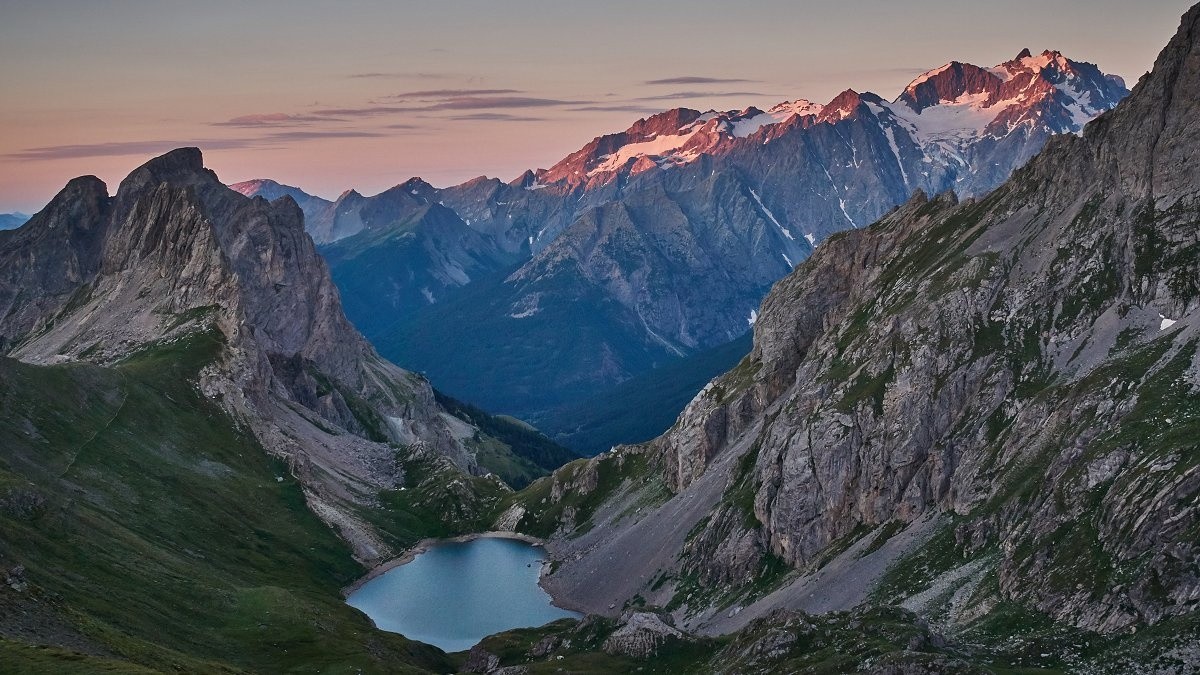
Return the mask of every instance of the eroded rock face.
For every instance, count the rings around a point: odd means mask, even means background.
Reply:
[[[603,650],[611,654],[627,656],[634,658],[644,658],[654,655],[667,641],[684,638],[683,634],[665,621],[660,615],[648,612],[632,612],[622,618],[618,628],[604,641]]]
[[[727,442],[729,422],[764,409],[763,400],[780,403],[778,415],[765,420],[754,467],[754,513],[774,553],[800,566],[858,526],[911,521],[932,509],[964,514],[967,539],[1002,542],[1001,591],[1068,622],[1107,632],[1193,610],[1197,607],[1197,514],[1188,505],[1200,495],[1200,468],[1187,432],[1164,425],[1182,425],[1200,396],[1197,356],[1200,190],[1194,154],[1200,134],[1194,122],[1200,97],[1200,10],[1194,10],[1129,100],[1077,137],[1059,139],[1003,187],[977,203],[916,199],[870,228],[831,239],[804,267],[778,284],[764,302],[749,363],[762,364],[737,396],[720,389],[734,380],[728,374],[690,406],[677,426],[659,441],[673,487],[681,490]],[[1140,577],[1118,582],[1109,576],[1115,569],[1141,569]],[[742,563],[715,548],[731,571]]]
[[[472,673],[495,673],[499,667],[500,659],[498,656],[487,651],[480,645],[475,645],[470,651],[467,659],[462,668],[463,672]]]

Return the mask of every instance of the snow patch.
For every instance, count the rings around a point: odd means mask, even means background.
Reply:
[[[748,324],[753,327],[757,321],[758,315],[757,311],[752,309],[748,319]]]
[[[1166,330],[1172,326],[1177,323],[1177,321],[1169,318],[1164,317],[1160,314],[1161,321],[1159,330],[1161,331]]]
[[[598,173],[615,171],[630,160],[644,156],[662,156],[681,148],[699,131],[701,127],[694,127],[689,132],[673,135],[661,135],[646,141],[627,144],[616,151],[602,157],[602,161],[589,171],[587,175],[593,175]]]
[[[907,189],[910,184],[898,146],[896,141],[893,127],[889,124],[883,124],[883,120],[879,120],[883,129],[892,151],[896,159],[897,165],[901,174],[904,185]]]
[[[948,70],[953,66],[950,62],[940,67],[923,73],[916,78],[906,87],[906,91],[911,92],[914,88],[927,81],[939,74]]]
[[[768,218],[773,223],[778,227],[787,239],[794,240],[793,236],[788,229],[781,225],[769,209],[765,206],[760,197],[755,190],[750,189],[750,193],[762,211]]]
[[[512,310],[508,317],[515,319],[522,319],[530,317],[536,314],[541,310],[540,305],[540,301],[541,293],[536,292],[519,299],[511,308]]]
[[[796,116],[802,116],[819,114],[823,106],[812,103],[804,99],[793,101],[786,101],[773,107],[769,111],[749,117],[743,117],[735,120],[732,125],[732,136],[739,138],[749,137],[764,127],[784,122]]]

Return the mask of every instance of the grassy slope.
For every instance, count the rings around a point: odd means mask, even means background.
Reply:
[[[439,670],[446,666],[440,651],[374,630],[365,617],[342,603],[338,590],[361,573],[344,544],[306,509],[300,487],[220,410],[197,393],[189,379],[221,350],[221,343],[209,333],[144,353],[111,370],[85,365],[37,367],[3,359],[0,366],[0,561],[6,568],[24,564],[31,589],[21,593],[0,585],[0,607],[9,610],[32,609],[21,621],[49,627],[96,652],[156,669],[201,672],[234,668],[277,672],[299,670],[331,672],[401,670],[409,663]],[[31,649],[11,641],[0,642],[0,661],[21,664],[22,669],[60,672],[79,662],[67,652]],[[82,670],[100,670],[101,662],[89,662]],[[6,632],[21,629],[20,623],[6,622]]]

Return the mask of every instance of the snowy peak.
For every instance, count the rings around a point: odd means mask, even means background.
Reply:
[[[826,105],[822,109],[817,117],[817,122],[835,123],[853,116],[864,104],[865,100],[879,98],[871,94],[861,94],[850,88],[840,93]]]
[[[948,149],[948,142],[959,147],[951,150],[958,153],[963,143],[989,136],[1000,139],[1019,127],[1040,128],[1052,133],[1079,132],[1088,121],[1112,107],[1128,93],[1121,78],[1105,75],[1093,64],[1072,61],[1056,51],[1047,50],[1036,56],[1024,49],[1012,60],[987,69],[969,64],[952,62],[923,74],[911,82],[890,107],[893,113],[907,122],[909,132],[925,145],[932,143]]]
[[[241,194],[248,197],[261,196],[269,200],[274,200],[267,194],[276,194],[281,197],[288,190],[294,190],[298,189],[289,186],[285,186],[273,180],[267,179],[254,179],[231,184],[228,187]]]
[[[976,66],[955,61],[934,70],[928,71],[912,81],[897,100],[907,103],[914,111],[919,112],[928,107],[960,100],[965,96],[981,94],[985,93],[991,95],[997,93],[1002,82],[998,76],[989,70]]]
[[[697,130],[692,124],[706,117],[698,111],[685,108],[675,108],[637,121],[626,131],[597,137],[582,149],[568,156],[537,177],[542,184],[565,182],[572,186],[589,182],[589,178],[599,173],[610,174],[644,156],[659,156],[682,147]]]
[[[422,203],[429,203],[437,201],[437,188],[428,183],[419,177],[413,177],[386,192],[398,191],[415,198]]]
[[[1088,121],[1112,107],[1129,93],[1120,77],[1103,74],[1095,64],[1070,60],[1057,51],[1046,50],[1035,56],[1025,50],[1016,58],[990,70],[1003,80],[995,97],[1000,101],[1012,102],[1008,110],[999,114],[990,132],[1001,133],[1022,123],[1030,125],[1043,124],[1056,133],[1079,132]]]
[[[302,209],[308,218],[317,210],[328,207],[331,203],[321,198],[307,193],[296,187],[279,183],[270,179],[253,179],[232,184],[227,187],[247,197],[261,197],[269,201],[274,201],[284,196],[291,197]]]
[[[1105,75],[1093,64],[1072,61],[1059,52],[1047,50],[1035,56],[1026,48],[1011,60],[988,69],[956,60],[919,75],[890,103],[872,93],[846,89],[824,106],[802,99],[781,102],[765,111],[752,106],[739,110],[702,112],[680,107],[639,120],[623,132],[601,136],[549,169],[517,180],[527,191],[549,187],[567,191],[597,187],[646,172],[684,166],[703,156],[723,155],[745,146],[766,144],[794,130],[852,120],[877,121],[891,144],[907,145],[900,137],[906,135],[934,165],[948,162],[962,169],[969,164],[966,147],[987,137],[999,140],[1021,126],[1036,134],[1079,132],[1086,123],[1115,104],[1128,93],[1119,77]]]
[[[794,101],[786,101],[778,104],[772,107],[769,112],[776,115],[783,114],[801,116],[817,115],[821,112],[824,106],[812,102],[806,99],[798,99]]]
[[[780,103],[766,112],[752,105],[741,110],[700,112],[692,109],[678,108],[639,120],[624,132],[598,137],[548,170],[538,172],[534,183],[522,187],[536,189],[561,182],[570,186],[604,184],[617,175],[634,175],[654,169],[667,169],[692,162],[704,154],[712,154],[730,146],[733,142],[763,133],[764,129],[803,117],[816,117],[827,107],[802,99]]]

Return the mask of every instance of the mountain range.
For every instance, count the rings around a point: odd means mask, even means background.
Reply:
[[[1197,4],[1132,92],[1077,133],[1060,133],[989,192],[916,191],[872,222],[828,234],[754,306],[751,339],[694,353],[718,370],[747,350],[740,362],[696,389],[669,430],[653,439],[577,460],[530,428],[434,390],[428,379],[385,360],[345,316],[339,291],[294,195],[247,196],[222,184],[193,147],[154,157],[123,180],[113,195],[96,176],[77,177],[24,226],[0,234],[0,670],[23,672],[544,672],[1191,673],[1200,668],[1200,192],[1200,8]],[[468,652],[451,654],[381,629],[343,602],[342,589],[420,541],[496,530],[543,541],[548,559],[542,583],[558,603],[587,616],[489,636]],[[731,204],[748,179],[707,153],[690,160],[681,146],[655,154],[672,165],[640,171],[530,256],[473,276],[461,261],[434,260],[474,279],[432,305],[487,306],[488,283],[510,284],[539,259],[546,274],[594,259],[571,234],[652,206],[681,176],[734,186],[712,203]],[[428,232],[456,219],[500,254],[518,255],[531,242],[486,229],[462,205],[411,182],[405,190],[356,206],[361,229],[324,247],[378,240],[392,214],[406,214],[396,240],[469,243]],[[609,187],[589,171],[541,189],[550,172],[530,173],[516,189],[536,196],[574,180],[580,198]],[[797,125],[807,143],[868,126],[861,105],[841,119]],[[801,226],[757,184],[749,197],[770,232]],[[914,85],[913,106],[929,105],[921,85],[942,75],[992,98],[991,79],[951,66]],[[645,373],[626,379],[617,408],[660,396]],[[581,165],[621,174],[604,156],[621,152],[601,143]],[[390,243],[413,274],[424,247]],[[675,360],[673,379],[694,382],[697,370]],[[577,246],[550,264],[560,240]],[[640,251],[614,233],[606,245]]]
[[[552,534],[551,557],[562,562],[544,583],[585,611],[614,615],[614,607],[655,607],[681,630],[710,636],[780,624],[793,612],[826,613],[867,605],[898,605],[927,618],[945,637],[979,656],[1004,641],[1029,655],[1026,666],[1087,672],[1188,672],[1196,667],[1200,524],[1200,284],[1200,166],[1194,161],[1200,135],[1200,7],[1195,7],[1131,96],[1078,133],[1061,135],[993,192],[974,198],[919,193],[870,227],[833,235],[800,267],[773,287],[754,326],[754,347],[739,365],[702,388],[668,432],[648,444],[623,447],[555,472],[550,493],[588,510],[533,508],[519,526]],[[783,653],[805,664],[805,646],[784,631],[761,636],[742,656],[762,664]],[[924,673],[971,671],[942,662]],[[1133,635],[1145,635],[1146,647],[1132,648]],[[1038,639],[1038,625],[1058,627]]]
[[[327,257],[351,319],[389,358],[423,372],[454,396],[535,422],[564,439],[579,431],[559,424],[561,411],[647,372],[737,339],[749,329],[765,292],[834,232],[867,225],[919,189],[932,195],[951,188],[966,196],[985,193],[1027,161],[1053,134],[1079,132],[1088,120],[1116,104],[1127,92],[1121,79],[1050,50],[1034,57],[1027,50],[991,69],[952,61],[913,80],[893,101],[848,89],[823,106],[803,100],[726,112],[674,109],[640,120],[624,132],[601,136],[549,169],[527,172],[510,183],[484,178],[440,190],[416,178],[372,198],[348,191],[332,204],[263,180],[233,186],[246,194],[292,194],[305,207],[309,229]],[[592,451],[635,439],[619,432],[590,442]]]
[[[13,213],[0,214],[0,230],[4,230],[15,229],[19,227],[29,220],[29,216],[15,212]]]

